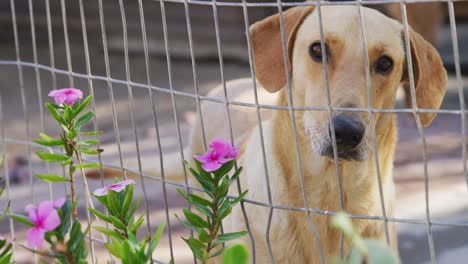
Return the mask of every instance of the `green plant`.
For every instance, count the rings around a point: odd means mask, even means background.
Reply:
[[[332,263],[337,264],[395,264],[399,263],[397,257],[391,248],[381,241],[362,238],[352,225],[352,222],[348,216],[344,213],[339,213],[333,217],[331,221],[332,226],[343,232],[347,239],[350,239],[352,243],[352,247],[349,256],[346,260],[342,260],[335,258]]]
[[[80,100],[78,96],[83,94],[80,90],[72,88],[58,90],[52,91],[49,95],[55,98],[56,103],[45,103],[46,107],[52,116],[59,124],[62,130],[59,138],[53,138],[43,133],[38,134],[42,138],[32,140],[36,143],[46,147],[57,147],[63,150],[65,154],[55,152],[50,149],[47,151],[37,151],[36,155],[43,160],[47,162],[58,162],[64,167],[68,167],[68,178],[60,175],[52,174],[36,174],[37,177],[47,182],[59,182],[70,181],[71,197],[72,203],[76,201],[74,172],[78,169],[101,167],[96,163],[83,164],[81,154],[97,155],[103,151],[102,149],[94,149],[89,148],[99,143],[98,139],[79,140],[78,136],[88,136],[100,134],[100,131],[84,132],[81,131],[82,127],[90,121],[94,117],[94,113],[89,111],[82,115],[83,110],[88,106],[92,99],[92,96],[88,96],[84,100]],[[77,217],[77,212],[74,208],[73,217]],[[67,94],[65,93],[71,89],[73,93]],[[68,100],[60,100],[63,98],[71,98]],[[83,177],[85,181],[85,185],[87,180]]]
[[[194,156],[195,170],[188,162],[184,161],[187,167],[202,187],[207,197],[204,198],[195,194],[188,194],[178,188],[179,194],[191,204],[200,213],[197,214],[187,209],[182,209],[187,222],[181,221],[184,226],[197,233],[196,237],[183,238],[194,254],[202,263],[206,263],[209,258],[217,256],[223,253],[224,247],[221,247],[225,242],[239,238],[245,235],[248,232],[244,231],[231,233],[219,234],[222,222],[231,212],[233,207],[243,199],[247,193],[247,191],[242,192],[236,199],[228,198],[229,187],[235,182],[242,170],[242,167],[238,168],[230,177],[229,172],[233,169],[235,162],[234,158],[237,156],[237,150],[227,142],[221,139],[215,139],[210,144],[211,148],[204,156]]]
[[[110,237],[110,242],[105,243],[106,249],[113,255],[121,260],[123,264],[142,263],[148,263],[151,259],[153,253],[160,239],[164,229],[164,224],[160,225],[152,238],[149,234],[140,242],[137,237],[137,232],[144,220],[144,216],[143,212],[135,221],[135,214],[140,205],[141,199],[139,199],[134,203],[133,198],[134,182],[130,180],[120,182],[116,179],[114,184],[97,190],[93,194],[98,200],[108,210],[108,216],[95,209],[88,208],[94,215],[110,225],[110,228],[95,225],[94,229]]]

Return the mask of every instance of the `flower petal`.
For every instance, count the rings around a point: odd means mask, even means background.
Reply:
[[[61,221],[58,214],[57,210],[53,209],[43,221],[42,224],[43,228],[48,231],[54,230],[56,228],[60,225]]]
[[[223,164],[229,161],[233,160],[233,158],[221,158],[217,159],[217,162],[221,164]]]
[[[214,153],[214,151],[212,150],[207,151],[204,155],[195,155],[193,156],[194,158],[202,163],[206,163],[211,158]]]
[[[108,191],[108,188],[106,187],[102,188],[100,188],[95,190],[94,193],[95,196],[103,196],[107,195]]]
[[[210,172],[214,171],[220,168],[221,166],[221,164],[215,161],[209,161],[205,163],[202,166],[202,167],[205,171]]]
[[[108,187],[107,186],[108,190],[116,191],[114,192],[119,192],[125,189],[126,185],[121,182],[120,182],[113,184]]]
[[[209,146],[215,151],[218,155],[223,156],[227,155],[230,151],[232,147],[230,143],[227,141],[221,138],[216,138],[212,140]]]
[[[42,246],[44,239],[44,235],[46,231],[45,229],[41,228],[33,227],[28,231],[27,236],[28,246],[30,247],[34,247],[38,248],[42,247]]]
[[[238,155],[238,147],[232,147],[230,151],[227,156],[228,158],[232,158],[233,159],[237,157]]]
[[[66,198],[64,197],[62,198],[56,199],[53,203],[53,207],[57,209],[62,207],[66,200]]]
[[[54,101],[55,99],[56,104],[60,104],[64,103],[64,102],[67,98],[67,96],[63,94],[59,94],[56,96],[54,96]]]
[[[25,209],[28,214],[29,219],[34,223],[36,223],[38,221],[37,208],[35,205],[30,204],[28,205],[27,205]]]
[[[63,93],[59,90],[53,90],[49,92],[48,95],[50,97],[54,97],[61,93]]]
[[[78,100],[78,96],[74,95],[75,94],[71,94],[69,95],[68,95],[64,102],[65,104],[72,105]]]
[[[40,203],[38,207],[37,212],[38,221],[41,221],[48,217],[52,210],[54,210],[54,202],[52,201],[44,201]]]

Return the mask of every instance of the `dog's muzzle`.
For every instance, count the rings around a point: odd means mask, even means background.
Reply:
[[[336,142],[337,152],[339,159],[350,160],[354,160],[358,161],[363,160],[364,157],[362,145],[365,133],[365,127],[360,118],[350,115],[340,114],[335,116],[334,116],[332,120],[333,124],[333,130],[330,123],[328,130],[329,132],[330,144],[327,148],[324,154],[332,158],[334,157],[333,149],[332,130],[334,131]]]

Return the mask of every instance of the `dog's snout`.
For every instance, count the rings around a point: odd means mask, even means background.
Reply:
[[[359,118],[353,117],[354,116],[340,114],[335,116],[332,120],[333,124],[338,152],[344,152],[352,150],[356,148],[361,142],[364,136],[365,132],[365,127]],[[329,127],[329,133],[331,138],[331,127]]]

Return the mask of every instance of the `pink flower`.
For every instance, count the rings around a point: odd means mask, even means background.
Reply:
[[[60,225],[61,221],[59,217],[58,213],[56,209],[62,206],[66,199],[59,199],[54,201],[45,201],[41,202],[38,206],[33,205],[29,205],[25,208],[28,213],[30,221],[34,223],[34,227],[29,230],[27,234],[28,245],[31,247],[36,247],[40,248],[42,245],[44,240],[44,236],[47,231],[52,231]]]
[[[120,192],[126,188],[126,186],[131,185],[129,184],[134,184],[134,181],[132,180],[125,180],[113,184],[109,186],[97,189],[94,191],[94,195],[97,196],[103,196],[107,195],[108,191],[111,190],[117,192],[117,193]]]
[[[75,88],[62,88],[64,89],[54,90],[50,92],[49,92],[48,96],[53,97],[56,103],[58,104],[62,104],[64,103],[69,105],[73,105],[78,99],[82,99],[84,93],[80,90]]]
[[[202,167],[205,171],[210,172],[218,170],[223,164],[237,157],[238,153],[237,152],[237,148],[232,146],[229,142],[221,138],[214,138],[209,145],[210,149],[203,155],[195,155],[194,158],[202,163]]]

